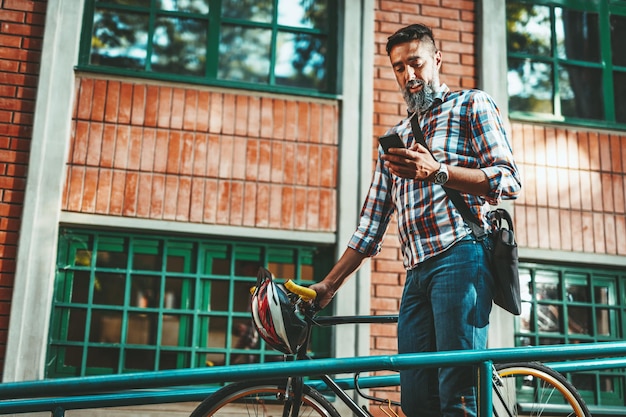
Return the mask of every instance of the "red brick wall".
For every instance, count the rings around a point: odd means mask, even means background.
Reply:
[[[80,77],[77,84],[77,98],[63,207],[66,211],[141,218],[290,230],[334,231],[336,220],[336,194],[338,106],[336,102],[276,98],[219,92],[191,87],[176,87]]]
[[[17,249],[18,235],[22,210],[31,137],[35,95],[38,76],[46,6],[46,1],[4,0],[0,2],[0,370],[3,369]]]
[[[626,256],[626,224],[625,205],[626,183],[626,135],[519,123],[515,121],[512,125],[515,155],[524,179],[524,191],[515,204],[515,217],[519,244],[524,247],[539,249],[547,249]]]

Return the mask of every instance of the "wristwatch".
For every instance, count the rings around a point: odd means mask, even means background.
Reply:
[[[448,181],[449,177],[448,173],[448,169],[446,165],[442,163],[440,163],[440,167],[434,175],[434,183],[439,185],[443,185]]]

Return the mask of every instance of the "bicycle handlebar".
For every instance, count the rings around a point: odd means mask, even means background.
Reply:
[[[284,285],[289,291],[296,294],[301,297],[305,301],[310,301],[315,299],[317,295],[316,291],[310,288],[301,286],[293,282],[292,280],[288,280]]]

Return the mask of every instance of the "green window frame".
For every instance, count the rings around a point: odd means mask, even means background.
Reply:
[[[46,374],[49,378],[150,371],[263,362],[282,360],[282,354],[266,345],[253,328],[249,310],[250,288],[256,284],[258,266],[267,266],[281,283],[288,278],[306,286],[322,278],[332,264],[333,247],[325,247],[187,238],[176,236],[160,236],[65,228],[59,233],[58,260],[51,319]],[[328,357],[330,353],[330,329],[315,329],[319,332],[312,350],[317,357]]]
[[[626,0],[506,0],[508,74],[507,78],[510,116],[517,119],[626,129],[626,45],[623,41],[626,37]]]
[[[79,70],[198,84],[301,95],[337,98],[338,17],[342,3],[329,0],[204,0],[184,1],[162,0],[89,0],[85,5],[78,65]]]
[[[577,267],[535,264],[520,264],[520,277],[523,304],[521,316],[516,317],[515,334],[515,346],[592,343],[618,341],[624,340],[626,331],[626,272],[622,270],[581,268]],[[602,371],[569,373],[567,376],[577,388],[588,405],[596,407],[626,407],[626,368]],[[533,394],[533,387],[520,387],[518,394],[530,402]]]

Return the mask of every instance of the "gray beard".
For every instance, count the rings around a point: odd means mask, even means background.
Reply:
[[[432,105],[434,100],[435,92],[434,88],[429,84],[417,81],[416,82],[407,84],[407,85],[402,91],[403,96],[408,107],[409,112],[423,112],[429,109]],[[423,85],[423,89],[415,93],[410,93],[410,87],[416,83]]]

